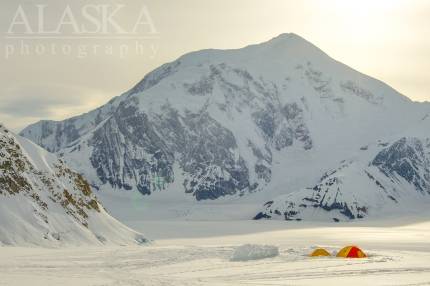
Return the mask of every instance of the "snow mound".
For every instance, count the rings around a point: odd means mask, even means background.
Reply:
[[[236,248],[230,260],[233,261],[245,261],[262,259],[267,258],[275,257],[279,255],[279,250],[277,246],[269,245],[244,244]]]

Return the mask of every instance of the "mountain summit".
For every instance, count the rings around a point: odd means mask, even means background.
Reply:
[[[243,217],[254,211],[258,218],[314,219],[314,213],[319,217],[338,220],[364,217],[377,213],[387,197],[399,207],[404,197],[413,198],[418,191],[428,198],[426,163],[418,162],[412,168],[420,178],[406,180],[411,189],[401,195],[393,187],[401,175],[392,168],[397,155],[377,155],[390,153],[391,144],[410,146],[417,152],[422,144],[424,153],[426,141],[420,136],[421,145],[408,138],[403,141],[403,134],[421,121],[430,111],[429,105],[413,102],[383,83],[360,73],[334,60],[312,44],[294,34],[283,34],[264,43],[233,50],[204,50],[187,54],[152,71],[130,90],[101,107],[88,113],[59,122],[41,121],[26,128],[20,133],[50,151],[57,152],[66,162],[86,176],[95,188],[113,190],[119,192],[139,192],[149,201],[156,196],[169,200],[200,201],[215,200],[227,203],[233,200],[239,205],[242,200],[257,206]],[[367,179],[350,181],[354,188],[344,183],[358,172],[373,181],[373,188],[369,188]],[[406,151],[398,155],[407,161],[411,153]],[[385,192],[378,192],[379,183],[385,188]],[[259,206],[266,202],[262,212]]]

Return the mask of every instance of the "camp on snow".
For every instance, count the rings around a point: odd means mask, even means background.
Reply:
[[[351,258],[366,258],[367,256],[361,249],[355,246],[346,246],[339,251],[336,256],[338,257]]]
[[[331,254],[326,250],[322,248],[318,248],[314,250],[310,255],[311,257],[326,256],[331,256]]]

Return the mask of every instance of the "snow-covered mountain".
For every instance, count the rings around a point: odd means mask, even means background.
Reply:
[[[142,243],[146,241],[143,236],[131,230],[110,216],[106,212],[93,193],[88,183],[82,176],[68,168],[64,162],[28,140],[14,134],[0,124],[0,245],[20,245],[31,244],[52,246],[66,244],[78,245],[85,244],[119,244]]]
[[[147,75],[132,89],[101,107],[88,113],[59,122],[42,121],[25,128],[21,134],[47,149],[58,153],[69,164],[87,177],[92,185],[101,189],[134,190],[150,197],[174,189],[183,197],[198,200],[251,200],[258,204],[283,196],[259,215],[268,218],[270,212],[289,210],[285,203],[291,199],[297,207],[305,197],[317,196],[319,184],[336,184],[336,174],[320,177],[328,170],[352,173],[366,165],[370,176],[381,168],[388,168],[383,161],[367,167],[365,160],[348,160],[338,166],[341,161],[351,157],[362,147],[387,138],[395,138],[414,126],[430,112],[429,105],[413,102],[383,83],[360,73],[334,60],[312,44],[294,34],[283,34],[269,41],[235,50],[205,50],[186,54],[175,61],[162,66]],[[358,199],[371,200],[375,194],[362,194],[364,186],[353,190],[345,186],[344,201],[348,206],[356,204],[360,209],[364,206]],[[360,217],[363,210],[357,210],[353,217]],[[291,212],[303,213],[294,207]],[[315,190],[305,189],[316,184]],[[328,210],[323,202],[321,209]],[[352,217],[345,209],[346,217]],[[387,197],[392,194],[389,188]]]
[[[379,141],[363,146],[347,160],[341,161],[338,167],[323,174],[319,182],[312,187],[300,189],[295,192],[283,195],[265,203],[262,211],[257,214],[255,218],[259,219],[312,220],[332,220],[337,222],[343,220],[362,218],[369,216],[395,215],[406,214],[412,211],[418,211],[423,207],[428,208],[430,201],[430,136],[428,126],[430,126],[430,118],[427,116],[406,132],[404,137],[393,139],[386,142]]]

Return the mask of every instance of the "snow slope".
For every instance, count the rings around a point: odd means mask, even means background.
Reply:
[[[143,201],[149,209],[145,214],[160,213],[171,205],[180,212],[197,218],[206,213],[192,210],[214,207],[211,218],[229,217],[222,208],[227,205],[246,205],[247,211],[242,213],[242,218],[249,218],[258,213],[265,202],[315,186],[326,171],[339,169],[339,162],[355,157],[361,147],[378,142],[394,142],[404,137],[404,133],[416,127],[430,111],[430,104],[413,102],[382,82],[362,74],[336,61],[310,43],[295,34],[283,34],[266,42],[234,50],[205,50],[190,53],[149,73],[132,89],[101,107],[88,113],[59,122],[42,121],[25,128],[21,134],[47,149],[57,152],[69,165],[85,175],[92,185],[100,190],[100,196],[108,205],[119,206],[111,198],[127,197],[132,202]],[[346,205],[355,205],[354,194],[344,196]],[[368,184],[353,190],[361,192],[369,183],[360,177],[351,181]],[[352,168],[359,169],[369,161],[359,159]],[[363,200],[374,199],[374,194],[358,195]],[[230,217],[236,217],[237,208],[229,206]],[[129,212],[130,205],[124,204],[118,212]],[[138,192],[146,197],[142,200],[133,196]],[[384,202],[378,200],[365,203],[377,205]],[[306,194],[295,196],[297,204]],[[110,194],[110,189],[123,194]],[[138,217],[144,213],[129,214]],[[404,194],[414,196],[412,191]]]
[[[146,242],[143,236],[133,231],[110,216],[104,209],[92,192],[90,187],[83,177],[70,169],[53,155],[26,139],[15,135],[0,124],[0,245],[42,245],[47,246],[70,245],[134,244]]]

